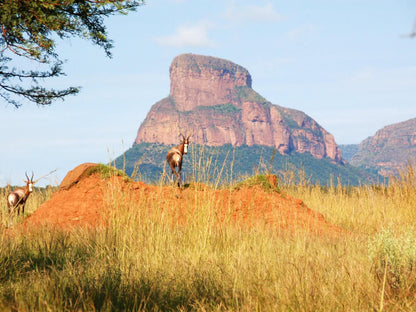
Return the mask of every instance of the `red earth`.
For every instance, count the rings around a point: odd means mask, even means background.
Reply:
[[[264,190],[260,186],[246,187],[236,190],[214,190],[202,185],[195,185],[181,190],[172,186],[155,186],[147,185],[142,182],[133,182],[117,176],[106,179],[102,179],[98,173],[87,175],[86,170],[97,165],[92,163],[85,163],[68,172],[61,184],[59,189],[31,215],[23,223],[24,227],[29,226],[48,225],[67,230],[78,227],[93,228],[104,224],[105,212],[106,199],[114,184],[126,197],[137,201],[142,196],[159,199],[162,207],[165,202],[164,213],[168,212],[177,217],[179,223],[186,223],[192,216],[192,210],[180,211],[182,206],[191,207],[197,207],[199,203],[195,202],[198,197],[196,192],[204,192],[206,198],[215,203],[216,215],[218,220],[222,220],[227,216],[231,216],[232,222],[244,226],[254,227],[260,225],[266,225],[273,229],[295,231],[304,230],[322,235],[340,233],[344,232],[341,229],[325,221],[323,215],[308,208],[300,199],[296,199],[286,194]],[[277,183],[275,176],[270,176],[270,183]]]

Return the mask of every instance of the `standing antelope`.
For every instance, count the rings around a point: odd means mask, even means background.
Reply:
[[[19,216],[20,212],[20,207],[22,207],[22,214],[24,214],[24,210],[26,201],[33,190],[33,185],[38,181],[33,181],[33,171],[30,180],[29,178],[27,174],[28,173],[25,173],[27,180],[25,181],[26,185],[24,188],[20,188],[16,189],[10,193],[9,194],[7,198],[8,213],[9,212],[10,214],[13,210],[17,208],[17,212]]]
[[[178,186],[179,187],[180,187],[181,181],[181,173],[183,157],[184,154],[187,154],[188,151],[189,139],[191,135],[185,138],[184,134],[179,134],[182,136],[182,140],[180,145],[172,148],[169,151],[166,158],[169,165],[172,171],[172,174],[176,175],[175,176],[175,182],[177,182]],[[178,167],[178,172],[176,171],[175,167]]]

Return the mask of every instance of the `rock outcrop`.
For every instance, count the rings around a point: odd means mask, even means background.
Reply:
[[[414,161],[416,158],[416,117],[410,120],[387,126],[377,131],[375,135],[366,139],[360,144],[358,152],[353,156],[350,162],[352,165],[376,170],[378,174],[385,176],[395,175],[407,165],[409,161]]]
[[[325,130],[314,120],[302,112],[272,104],[252,89],[252,78],[246,69],[229,61],[213,57],[190,54],[183,54],[176,57],[171,64],[170,71],[171,86],[169,96],[154,104],[138,131],[135,144],[146,142],[150,143],[177,144],[179,132],[192,133],[192,142],[213,146],[228,144],[235,146],[248,145],[262,145],[275,147],[280,153],[285,154],[293,151],[301,153],[310,153],[318,159],[329,158],[336,162],[343,163],[341,153],[332,135]]]

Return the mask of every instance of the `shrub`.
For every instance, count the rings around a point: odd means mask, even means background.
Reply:
[[[251,188],[251,187],[258,186],[262,189],[268,191],[274,191],[279,192],[278,184],[277,182],[278,180],[276,175],[267,175],[261,174],[251,177],[250,177],[238,183],[234,188],[234,189],[238,190],[244,187]]]
[[[386,291],[391,294],[395,294],[402,292],[408,293],[412,290],[416,290],[416,238],[413,229],[400,235],[396,235],[392,230],[384,229],[372,238],[369,243],[369,253],[373,263],[374,272],[379,281],[386,287]]]
[[[107,179],[113,176],[120,176],[128,180],[130,179],[126,173],[116,168],[102,164],[98,164],[97,166],[92,167],[86,171],[85,176],[89,176],[95,173],[98,173],[102,179]]]

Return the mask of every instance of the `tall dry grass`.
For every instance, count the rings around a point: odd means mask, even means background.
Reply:
[[[109,183],[102,214],[109,216],[109,226],[95,231],[79,230],[69,233],[50,228],[17,233],[12,237],[3,235],[0,239],[0,310],[9,311],[255,311],[406,311],[416,310],[414,267],[416,256],[414,252],[413,236],[415,200],[413,172],[409,170],[387,187],[364,186],[355,188],[338,186],[324,187],[318,185],[281,183],[280,190],[302,199],[309,207],[322,212],[327,220],[349,231],[340,237],[318,237],[303,233],[284,233],[260,227],[252,228],[235,226],[228,222],[218,223],[217,208],[219,203],[210,187],[198,187],[193,191],[180,192],[176,188],[159,185],[151,192],[141,189],[141,195],[134,199],[116,183]],[[186,224],[179,221],[178,212],[183,211],[183,217],[193,215]],[[189,200],[181,201],[187,195]]]
[[[393,227],[398,230],[402,230],[406,231],[416,227],[416,176],[414,171],[416,167],[413,164],[409,163],[406,169],[399,172],[399,176],[391,178],[388,187],[384,184],[374,185],[365,185],[358,187],[341,185],[340,181],[329,186],[314,185],[309,183],[306,179],[301,179],[301,184],[294,184],[290,181],[281,185],[285,192],[303,200],[309,207],[324,214],[325,218],[332,223],[357,234],[371,235],[380,231],[388,227]]]

